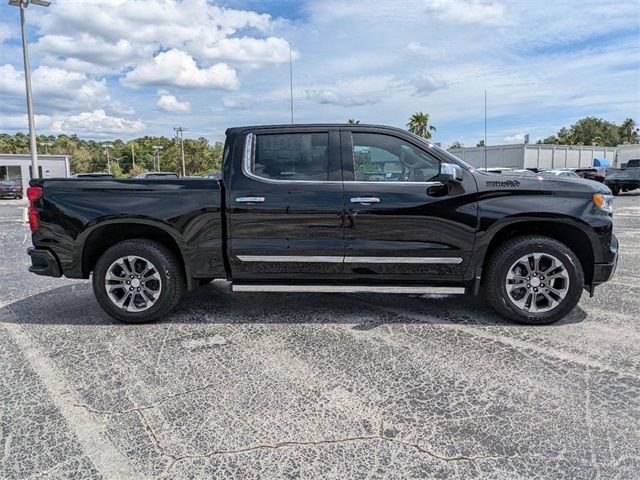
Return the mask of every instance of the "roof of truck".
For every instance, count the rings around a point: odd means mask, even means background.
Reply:
[[[337,123],[310,123],[308,124],[291,124],[259,125],[253,125],[233,127],[227,129],[225,133],[228,135],[232,133],[238,133],[247,130],[274,129],[297,129],[301,130],[323,128],[331,128],[335,129],[339,128],[360,129],[376,129],[393,130],[407,134],[407,130],[392,126],[375,124],[359,124]]]

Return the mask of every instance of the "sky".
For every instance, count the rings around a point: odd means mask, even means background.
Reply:
[[[619,123],[630,116],[640,123],[640,1],[542,0],[316,0],[224,0],[220,1],[190,0],[54,0],[48,9],[33,4],[26,8],[37,133],[75,133],[84,139],[132,138],[144,135],[173,135],[173,126],[188,127],[185,137],[223,140],[225,129],[231,126],[290,123],[289,42],[291,47],[295,123],[346,122],[350,117],[368,123],[405,127],[410,114],[419,111],[428,113],[436,130],[433,140],[447,146],[455,140],[472,147],[484,136],[484,91],[488,99],[487,116],[488,144],[521,143],[526,133],[535,142],[588,115]],[[0,4],[0,132],[28,131],[18,9],[3,0]]]

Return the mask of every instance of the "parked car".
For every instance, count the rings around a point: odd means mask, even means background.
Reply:
[[[571,170],[563,169],[559,169],[557,170],[548,170],[540,173],[543,176],[547,176],[554,177],[552,176],[581,179],[584,178]]]
[[[291,292],[466,293],[476,296],[482,286],[490,304],[501,314],[519,322],[541,324],[561,319],[575,307],[585,287],[592,295],[596,286],[610,279],[616,268],[618,243],[613,233],[612,192],[602,184],[557,178],[495,174],[478,171],[439,147],[401,129],[362,125],[291,125],[230,128],[226,135],[222,181],[185,179],[85,181],[61,179],[33,179],[28,191],[33,247],[29,251],[32,272],[42,275],[91,278],[98,302],[110,316],[134,324],[157,319],[175,307],[183,293],[216,278],[230,280],[232,291]],[[362,173],[373,165],[381,172],[402,172],[376,181],[365,181]]]
[[[116,177],[113,174],[109,173],[78,173],[71,175],[71,178],[94,179],[112,179]]]
[[[23,199],[23,188],[21,183],[15,181],[9,180],[2,180],[0,183],[0,198],[4,198]]]
[[[631,159],[626,164],[624,168],[609,168],[608,174],[605,179],[605,184],[610,188],[614,195],[618,195],[621,191],[624,192],[631,191],[640,188],[640,159]]]
[[[175,179],[180,178],[178,174],[174,172],[147,172],[143,173],[140,173],[133,178],[140,179],[169,179],[173,178]]]
[[[210,179],[221,180],[222,178],[222,174],[218,172],[212,172],[202,175],[202,178]]]
[[[574,171],[579,176],[591,180],[597,181],[601,183],[604,183],[607,173],[607,168],[589,167],[591,168],[579,168]]]

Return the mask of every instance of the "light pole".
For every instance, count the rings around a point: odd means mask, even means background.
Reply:
[[[179,126],[181,127],[174,127],[174,131],[176,132],[176,138],[180,137],[181,145],[181,150],[182,172],[182,177],[186,176],[186,172],[185,161],[184,153],[183,132],[189,129],[183,127]]]
[[[290,98],[290,102],[291,120],[291,124],[295,123],[294,122],[294,116],[293,93],[293,81],[292,58],[292,46],[290,41],[289,42],[290,63]]]
[[[114,146],[110,144],[103,144],[101,145],[105,148],[107,160],[108,173],[111,173],[110,161],[109,152],[109,148],[111,148]]]
[[[49,6],[51,2],[46,0],[10,0],[8,5],[20,7],[20,13],[23,55],[25,77],[27,104],[29,132],[30,140],[31,166],[31,178],[39,178],[37,151],[34,116],[33,109],[31,82],[31,74],[29,64],[29,58],[27,42],[25,18],[25,10],[28,6],[31,3],[45,7]]]
[[[154,156],[154,170],[156,171],[160,171],[160,164],[159,151],[163,149],[163,146],[154,145],[152,148],[153,148]],[[157,169],[156,166],[156,159],[157,161]]]

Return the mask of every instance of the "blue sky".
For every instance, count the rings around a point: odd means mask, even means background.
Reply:
[[[472,146],[484,135],[484,89],[488,89],[488,144],[521,142],[525,132],[534,140],[545,137],[589,114],[618,122],[630,116],[640,122],[640,1],[620,1],[382,0],[352,1],[225,0],[220,2],[135,0],[91,1],[54,0],[49,9],[32,5],[27,10],[38,133],[75,133],[86,138],[130,138],[147,134],[172,135],[174,125],[189,127],[188,136],[221,140],[227,126],[289,122],[289,40],[293,46],[295,122],[345,122],[348,118],[403,127],[412,112],[426,111],[437,128],[434,139],[446,146],[456,140]],[[17,8],[0,3],[0,131],[27,131]]]

